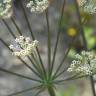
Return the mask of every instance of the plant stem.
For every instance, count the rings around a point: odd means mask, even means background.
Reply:
[[[92,89],[93,96],[96,96],[94,83],[93,76],[90,76],[90,80]]]
[[[60,28],[62,21],[64,11],[65,1],[66,0],[64,0],[61,13],[59,24],[58,33],[57,34],[55,47],[52,60],[51,73],[51,75],[54,67],[54,64],[57,51],[58,43],[59,43],[60,35],[61,33]]]
[[[43,85],[38,85],[40,86],[36,86],[31,88],[25,89],[21,91],[16,92],[9,95],[6,96],[13,96],[22,94],[26,92],[28,92],[39,88]]]
[[[40,72],[38,74],[42,73],[41,72],[40,65],[38,64],[37,66],[37,62],[38,62],[36,58],[32,55],[31,54],[32,58],[31,60],[30,56],[27,56],[28,60],[29,59],[36,70],[36,71]],[[20,36],[21,34],[22,36],[22,33],[19,27],[15,21],[14,18],[11,18],[12,23],[13,23],[17,30]],[[34,62],[35,60],[35,64]],[[34,60],[33,61],[33,59],[34,59]],[[42,77],[42,76],[41,75],[41,77]]]
[[[41,75],[40,75],[31,67],[20,57],[16,57],[28,68],[36,75],[41,78]],[[0,41],[12,52],[13,52],[9,47],[4,40],[0,38]]]
[[[75,5],[77,14],[80,26],[80,30],[84,44],[85,50],[89,49],[87,47],[86,37],[85,39],[85,37],[83,28],[81,20],[80,12],[79,11],[78,4],[76,0],[74,0],[75,2],[74,1]],[[90,76],[90,79],[92,88],[93,96],[96,96],[95,88],[94,83],[93,76]]]
[[[6,72],[5,73],[9,74],[20,77],[21,78],[27,79],[30,80],[41,83],[43,81],[39,80],[25,76],[11,71],[5,70],[7,69],[0,68],[1,73],[2,72]]]
[[[48,92],[50,95],[51,96],[56,96],[54,89],[52,86],[48,86],[47,89],[48,87]]]
[[[11,20],[16,28],[19,34],[22,35],[22,33],[19,27],[13,17],[11,17]]]
[[[13,32],[7,23],[3,18],[2,21],[5,25],[8,30],[13,37],[14,38],[16,38],[15,34]]]
[[[22,10],[24,14],[25,19],[28,26],[30,33],[31,31],[31,36],[34,41],[35,39],[35,35],[34,37],[33,31],[31,27],[30,23],[28,19],[27,14],[21,0],[20,1]],[[43,73],[46,74],[45,68],[40,54],[38,48],[36,48],[37,53],[42,67]]]
[[[48,43],[48,72],[50,76],[50,70],[51,64],[50,66],[51,62],[51,36],[49,24],[49,20],[48,9],[44,12],[46,12],[46,19],[48,32],[48,38],[47,43],[48,41],[47,45]]]
[[[68,55],[68,52],[69,54],[71,47],[72,49],[73,43],[74,45],[75,38],[73,38],[71,43],[66,51],[64,56],[57,69],[56,70],[56,71],[53,76],[52,78],[54,79],[61,75],[63,73],[68,69],[66,68],[61,72],[58,74],[57,74],[60,70],[60,69],[64,63],[65,60]],[[69,67],[69,66],[68,65],[68,67]]]

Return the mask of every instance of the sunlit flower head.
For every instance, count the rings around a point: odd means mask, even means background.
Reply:
[[[0,17],[3,18],[10,18],[12,14],[12,0],[1,0],[0,3]]]
[[[49,5],[49,1],[47,0],[36,0],[32,1],[34,0],[29,0],[28,4],[27,2],[27,7],[29,8],[31,12],[40,13],[47,9],[47,8]]]
[[[70,66],[67,71],[69,72],[78,73],[85,75],[91,75],[95,73],[96,73],[96,54],[95,54],[92,52],[86,51],[82,51],[81,54],[76,54],[75,57],[76,59],[72,61],[71,65]]]
[[[26,37],[20,36],[20,37],[15,39],[15,44],[12,45],[12,43],[9,47],[12,51],[13,49],[13,53],[12,54],[16,56],[27,56],[35,52],[35,50],[38,45],[38,41],[37,40],[31,41],[32,40],[28,37]]]

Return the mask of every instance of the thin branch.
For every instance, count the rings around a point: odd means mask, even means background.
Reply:
[[[77,37],[74,37],[71,42],[71,43],[66,51],[64,56],[56,71],[53,76],[53,79],[57,78],[59,76],[67,70],[67,68],[66,68],[61,72],[58,74],[57,74],[60,70],[60,69],[64,63],[65,60],[68,55],[68,54],[70,51],[70,50],[72,47],[76,38]],[[69,66],[68,65],[68,67],[69,67]]]
[[[16,22],[12,16],[11,19],[11,20],[15,26],[19,34],[22,35],[22,33]]]
[[[0,68],[0,71],[13,75],[17,76],[21,78],[23,78],[37,82],[41,83],[43,81],[39,80],[32,78],[22,75],[21,75],[17,73],[12,72],[2,68]]]
[[[16,36],[15,35],[5,20],[4,19],[2,20],[5,25],[8,29],[10,33],[14,38],[15,40]],[[22,61],[24,64],[24,66],[25,64],[29,69],[33,70],[34,73],[41,78],[42,77],[38,74],[40,73],[38,73],[31,67],[27,64],[26,64],[26,62],[19,57],[17,58]],[[11,18],[12,21],[15,26],[20,34],[22,34],[22,33],[19,28],[15,21],[13,21],[15,20]],[[29,56],[26,57],[32,62],[30,63],[33,63],[33,66],[34,64],[31,59],[30,60]],[[4,43],[3,39],[2,42]],[[8,46],[7,47],[9,46],[6,44],[4,44]],[[9,48],[8,47],[8,49],[9,49]],[[24,63],[24,62],[25,62],[25,63]]]
[[[48,9],[45,11],[46,15],[46,19],[48,32],[48,41],[47,39],[48,45],[47,43],[48,47],[48,70],[49,72],[48,72],[50,76],[50,71],[51,65],[50,66],[51,62],[51,35],[50,31],[49,20]]]
[[[36,71],[25,62],[22,58],[18,57],[17,57],[21,62],[33,72],[39,77],[41,77]],[[6,43],[5,41],[0,38],[0,41],[12,52],[13,52]]]
[[[20,57],[16,57],[27,67],[36,75],[41,78],[41,75],[38,73],[31,67],[21,58]]]
[[[29,30],[31,33],[32,39],[35,40],[35,36],[34,35],[31,27],[29,21],[24,7],[21,0],[20,1],[22,10],[24,14],[25,19],[28,26]],[[39,59],[43,70],[44,74],[46,73],[45,68],[43,64],[43,62],[40,55],[38,48],[36,48],[36,50],[38,54]]]
[[[6,96],[11,96],[23,94],[23,93],[34,90],[41,87],[43,85],[39,85],[39,86],[32,87],[18,92],[13,93],[9,95]]]
[[[42,88],[33,96],[37,96],[45,89]]]
[[[60,32],[61,34],[60,28],[62,21],[64,11],[65,1],[66,0],[64,0],[62,9],[60,18],[58,31],[56,41],[55,47],[53,55],[52,64],[51,69],[51,73],[52,75],[52,71],[54,67],[55,58],[56,56],[58,43],[60,38]]]
[[[15,21],[14,18],[11,18],[11,20],[15,26],[20,36],[21,34],[22,36],[22,33],[19,27]],[[33,60],[28,56],[27,57],[30,61],[31,63],[34,67],[39,73],[37,74],[40,74],[40,71],[36,65],[35,65]],[[37,61],[34,57],[35,62],[37,62]],[[32,57],[33,57],[33,56],[32,55]],[[38,64],[38,66],[39,66],[39,65]]]
[[[34,66],[35,66],[38,71],[41,75],[41,78],[43,74],[44,74],[41,67],[39,61],[38,63],[37,57],[33,56],[36,54],[34,53],[35,54],[31,54],[31,56],[35,62]]]
[[[70,77],[68,77],[64,79],[58,80],[54,80],[55,85],[56,84],[60,83],[71,80],[79,79],[79,77],[76,78],[76,76],[80,75],[78,74],[76,74]],[[82,76],[81,78],[83,78]],[[84,77],[85,77],[85,76],[84,75]]]
[[[40,73],[41,72],[35,64],[33,60],[28,56],[28,58],[31,62],[31,63],[34,67],[40,76],[41,76]]]
[[[2,20],[3,22],[9,31],[11,35],[15,38],[17,37],[15,35],[7,23],[3,18]]]
[[[92,88],[93,96],[96,96],[95,89],[93,76],[90,76],[91,88]]]
[[[85,50],[89,49],[87,47],[87,43],[84,32],[81,19],[80,13],[77,1],[75,0],[74,1],[76,9],[76,11],[78,18],[80,26],[81,34],[83,39]],[[93,96],[96,96],[95,88],[94,83],[93,77],[91,75],[90,79],[92,88]]]

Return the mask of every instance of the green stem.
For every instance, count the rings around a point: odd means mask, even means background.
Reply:
[[[11,18],[11,20],[16,28],[19,34],[22,35],[22,33],[19,27],[14,19],[15,18]]]
[[[56,96],[54,89],[52,86],[48,86],[47,89],[48,87],[48,92],[50,95],[51,96]]]
[[[37,60],[32,56],[32,59],[30,57],[28,56],[26,57],[29,59],[36,70],[37,71],[39,72],[38,74],[40,74],[40,66],[40,65],[35,66],[37,65],[33,63],[35,62],[32,60],[33,59],[34,59],[36,64]],[[15,21],[14,18],[11,18],[11,20],[16,28],[20,36],[21,34],[22,36],[22,33],[19,27]],[[42,77],[42,76],[41,75],[41,77]]]
[[[37,86],[30,88],[17,92],[13,93],[9,95],[6,96],[16,96],[27,92],[32,91],[41,87],[41,85],[40,85],[38,86]]]
[[[50,66],[51,62],[51,35],[50,31],[49,22],[48,10],[44,11],[46,12],[46,19],[48,32],[48,41],[47,39],[48,45],[48,72],[50,76],[50,70],[51,64]]]
[[[69,53],[71,48],[72,48],[72,47],[76,38],[73,38],[71,44],[69,45],[69,47],[65,53],[64,57],[63,58],[59,65],[58,68],[56,69],[56,72],[54,74],[52,78],[54,79],[57,78],[59,76],[63,73],[68,69],[66,68],[62,72],[58,73],[60,70],[63,64],[64,64],[64,61],[65,61],[66,57],[68,56]],[[69,66],[68,66],[69,67]],[[58,73],[58,74],[57,73]]]
[[[22,10],[24,14],[25,19],[28,26],[29,30],[31,34],[32,39],[35,40],[35,35],[34,37],[33,31],[31,27],[30,23],[28,19],[27,14],[21,0],[20,1]],[[42,67],[43,72],[45,75],[46,72],[42,59],[40,54],[38,48],[36,48],[37,53]]]
[[[62,21],[64,11],[65,1],[66,0],[64,0],[62,9],[60,18],[58,31],[56,39],[56,42],[53,55],[52,62],[51,70],[51,74],[52,76],[52,72],[54,67],[54,63],[56,58],[54,57],[56,57],[57,49],[60,37],[61,31],[60,32],[60,28]]]
[[[5,72],[5,73],[9,74],[20,77],[21,78],[27,79],[30,80],[41,83],[43,81],[39,80],[25,76],[14,72],[12,72],[8,70],[1,68],[0,69],[1,72]]]
[[[28,68],[36,75],[41,78],[41,76],[31,67],[20,57],[16,57]],[[0,38],[0,41],[12,52],[13,52],[9,47],[4,40]]]
[[[80,14],[78,4],[76,0],[74,0],[75,2],[74,1],[75,5],[77,14],[80,26],[80,30],[84,44],[85,50],[88,50],[87,45],[87,44],[84,32],[83,28]],[[93,96],[96,96],[95,88],[94,83],[93,77],[91,75],[90,78],[92,88]]]
[[[92,89],[93,96],[96,96],[95,89],[93,76],[90,76],[91,87]]]
[[[15,34],[13,32],[7,23],[3,18],[2,21],[8,30],[9,32],[13,37],[14,38],[16,38]]]

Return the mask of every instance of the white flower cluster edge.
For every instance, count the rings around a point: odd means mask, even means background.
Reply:
[[[95,4],[94,0],[80,0],[80,4],[79,5],[82,10],[87,13],[91,14],[95,14],[96,12],[96,2]]]
[[[12,0],[2,0],[2,2],[0,2],[0,17],[3,18],[10,18],[12,15]]]
[[[75,57],[76,59],[72,61],[71,65],[70,66],[67,71],[70,72],[74,73],[78,73],[82,75],[91,75],[95,73],[96,73],[96,54],[94,52],[86,51],[82,51],[81,54],[76,54]]]
[[[13,53],[12,54],[16,56],[27,56],[35,52],[35,50],[38,45],[38,41],[37,40],[31,41],[32,40],[28,37],[20,36],[20,37],[15,39],[15,43],[17,44],[12,45],[12,43],[9,47],[12,51],[13,49]]]
[[[48,8],[49,4],[49,1],[47,0],[33,0],[35,1],[31,0],[27,3],[27,8],[29,8],[31,12],[40,13],[41,13]]]

